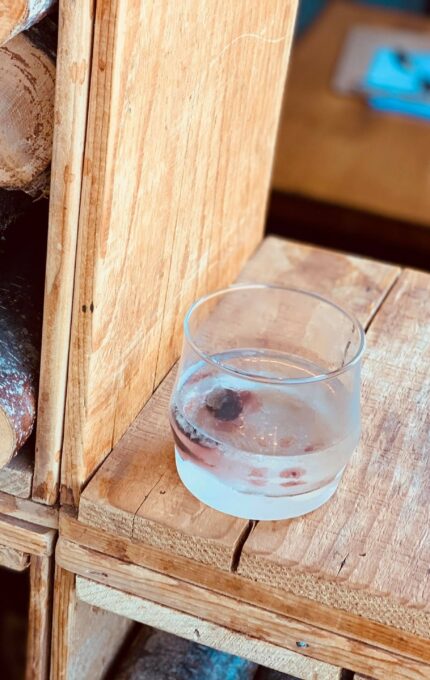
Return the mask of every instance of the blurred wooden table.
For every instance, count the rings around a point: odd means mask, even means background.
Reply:
[[[388,217],[424,225],[430,225],[430,123],[373,112],[358,96],[341,96],[332,90],[331,81],[349,29],[356,24],[388,26],[429,33],[430,20],[421,16],[358,5],[353,2],[332,2],[309,30],[297,41],[292,53],[272,186],[277,190]]]
[[[313,513],[291,521],[250,522],[221,514],[202,504],[185,489],[176,473],[168,414],[168,404],[174,377],[173,369],[82,493],[78,519],[62,511],[57,552],[58,574],[77,574],[77,598],[86,603],[251,659],[307,680],[339,680],[342,667],[382,680],[422,680],[430,678],[430,459],[428,453],[430,446],[430,275],[269,237],[247,264],[239,279],[306,287],[328,295],[354,312],[367,330],[367,348],[363,368],[363,430],[361,448],[354,454],[334,499]],[[65,631],[64,609],[58,606],[55,614],[62,622]]]

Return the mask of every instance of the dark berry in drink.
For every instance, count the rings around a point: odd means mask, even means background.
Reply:
[[[216,387],[210,391],[205,400],[205,405],[208,410],[213,413],[214,417],[222,421],[233,421],[241,414],[243,407],[243,403],[240,394],[232,389],[228,388]]]

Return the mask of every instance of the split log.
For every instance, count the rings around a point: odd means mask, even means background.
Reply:
[[[114,680],[164,680],[169,677],[178,680],[247,680],[254,678],[257,667],[254,663],[183,639],[167,633],[148,629],[143,627],[113,674]]]
[[[0,48],[0,188],[12,190],[20,189],[34,196],[46,194],[49,189],[49,169],[52,151],[55,75],[55,59],[53,47],[56,30],[52,21],[46,19],[30,30],[17,36]]]
[[[0,0],[0,46],[7,42],[20,33],[28,29],[43,17],[54,4],[55,0]]]

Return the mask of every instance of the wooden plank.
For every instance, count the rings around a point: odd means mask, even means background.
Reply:
[[[52,610],[52,595],[53,557],[33,555],[31,559],[30,572],[30,599],[28,619],[29,623],[27,642],[26,673],[26,680],[48,680],[50,664],[51,620]]]
[[[387,216],[429,226],[430,198],[425,188],[426,169],[430,152],[430,131],[425,122],[396,116],[383,115],[370,109],[358,96],[341,96],[333,90],[331,84],[344,41],[350,28],[357,24],[387,28],[392,27],[427,34],[430,28],[430,21],[422,15],[368,7],[357,2],[328,2],[325,10],[313,27],[297,40],[292,56],[278,143],[273,182],[276,189]]]
[[[29,565],[30,561],[30,557],[28,554],[16,549],[6,546],[0,544],[0,566],[16,571],[23,571],[27,569]]]
[[[205,506],[189,494],[178,478],[174,461],[172,440],[168,418],[168,404],[174,377],[172,372],[163,383],[83,492],[79,509],[79,518],[84,523],[114,531],[123,536],[133,536],[136,540],[225,569],[230,569],[248,527],[248,523],[219,513]],[[334,299],[345,304],[367,325],[400,271],[395,267],[269,237],[244,269],[240,277],[242,281],[262,281],[301,286],[325,293],[329,292]]]
[[[5,515],[36,524],[45,527],[54,529],[58,528],[58,508],[49,507],[29,500],[19,498],[13,495],[7,494],[0,491],[0,513]]]
[[[88,604],[99,607],[155,628],[233,655],[248,659],[254,662],[292,675],[297,678],[318,678],[318,680],[340,680],[340,670],[329,664],[317,661],[275,645],[265,642],[254,637],[245,636],[230,629],[155,603],[149,600],[128,594],[82,577],[77,577],[77,593],[79,598]]]
[[[91,86],[78,245],[62,471],[65,502],[77,501],[81,486],[115,444],[177,358],[181,339],[181,321],[186,308],[198,295],[232,281],[261,238],[277,128],[297,0],[216,0],[175,3],[165,0],[154,4],[146,0],[104,0],[97,2]]]
[[[265,608],[259,608],[229,597],[183,581],[80,547],[61,538],[57,546],[56,559],[60,566],[79,575],[128,593],[157,603],[230,629],[287,649],[324,662],[355,669],[361,672],[370,672],[378,680],[386,680],[387,675],[396,680],[415,680],[429,678],[430,667],[402,656],[385,652],[372,644],[367,645],[279,615]]]
[[[53,551],[56,538],[56,532],[55,530],[33,524],[14,518],[0,514],[0,539],[1,543],[12,548],[26,552],[32,555],[47,556],[51,555]]]
[[[430,443],[430,316],[428,302],[430,291],[430,275],[407,270],[398,280],[367,334],[368,346],[363,368],[363,423],[362,446],[353,457],[338,492],[328,504],[315,512],[293,522],[259,523],[246,542],[240,558],[239,573],[245,576],[355,614],[425,638],[430,638],[430,493],[427,481],[430,473],[429,447]]]
[[[55,119],[51,179],[49,227],[45,289],[43,333],[38,408],[38,423],[36,437],[36,454],[33,499],[52,505],[56,502],[58,494],[60,456],[62,441],[73,288],[84,146],[86,127],[93,27],[93,0],[85,0],[80,2],[60,2],[55,105]]]
[[[25,448],[6,466],[0,469],[0,491],[22,498],[26,499],[30,497],[32,489],[34,457],[29,448]]]
[[[78,601],[76,597],[75,575],[62,569],[57,564],[55,572],[53,628],[51,658],[51,680],[80,680],[87,677],[96,680],[102,677],[117,653],[131,626],[131,621]]]
[[[200,563],[138,542],[111,534],[105,530],[83,525],[63,509],[60,514],[60,534],[64,539],[95,551],[205,588],[215,593],[219,593],[271,611],[295,620],[339,634],[357,642],[363,642],[390,652],[430,664],[430,647],[427,640],[369,620],[365,626],[361,617],[317,603],[289,592],[246,579],[234,573],[222,572],[210,565]]]

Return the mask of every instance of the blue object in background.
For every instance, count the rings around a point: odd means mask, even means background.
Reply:
[[[300,33],[310,26],[327,3],[327,0],[299,0],[299,8],[296,28],[296,32]],[[376,5],[394,9],[399,9],[416,12],[420,12],[424,13],[426,10],[427,0],[361,0],[361,4]]]
[[[397,113],[421,118],[430,119],[430,52],[401,51],[387,47],[381,47],[374,54],[362,82],[363,88],[369,99],[369,103],[372,107],[381,111]]]

